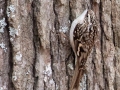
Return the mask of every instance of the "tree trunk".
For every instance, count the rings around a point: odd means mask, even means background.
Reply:
[[[91,53],[88,58],[86,65],[86,72],[80,83],[80,90],[120,90],[120,48],[120,6],[120,0],[0,0],[0,90],[69,90],[70,85],[75,66],[74,55],[69,42],[69,32],[70,26],[73,20],[77,17],[88,7],[92,9],[95,13],[97,18],[99,31],[97,39]]]

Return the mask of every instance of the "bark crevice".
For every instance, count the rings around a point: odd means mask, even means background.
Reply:
[[[8,39],[9,43],[9,74],[8,72],[9,78],[9,82],[8,89],[13,90],[15,90],[14,84],[13,84],[12,80],[13,66],[14,66],[13,63],[13,50],[12,43],[10,41],[10,35],[9,30],[10,32],[9,27],[9,23],[7,15],[6,11],[7,13],[7,7],[8,3],[7,5],[8,1],[9,0],[5,0],[5,12],[4,13],[5,17],[5,21],[7,25],[6,26],[6,30],[9,40]]]
[[[35,3],[34,5],[35,1],[33,1],[32,4],[32,12],[33,16],[32,14],[33,26],[33,39],[34,51],[34,55],[33,68],[33,75],[34,81],[33,90],[36,90],[37,89],[38,77],[37,75],[36,77],[36,65],[37,57],[37,53],[39,49],[38,46],[39,48],[39,40],[38,31],[36,23],[37,21],[36,20],[35,13],[34,8],[35,10]]]
[[[101,46],[100,44],[101,48],[101,59],[102,69],[104,82],[103,82],[105,86],[105,90],[106,90],[106,86],[105,77],[105,69],[104,64],[105,64],[104,60],[104,56],[103,52],[104,54],[103,48],[104,50],[103,46],[104,40],[103,42],[104,36],[104,32],[103,34],[104,31],[103,26],[102,22],[103,24],[102,17],[102,1],[100,0],[100,4],[99,8],[100,12],[99,10],[99,17],[100,15],[99,19],[100,21],[99,20],[100,24],[101,35],[100,42]]]

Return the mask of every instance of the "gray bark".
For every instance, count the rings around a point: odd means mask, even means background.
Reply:
[[[120,90],[120,48],[120,19],[119,21],[120,15],[120,0],[0,0],[0,90],[69,90],[70,85],[75,65],[74,58],[74,54],[71,48],[69,41],[69,32],[70,26],[72,21],[77,17],[89,6],[95,13],[97,18],[99,31],[97,39],[91,53],[88,58],[86,65],[86,72],[80,83],[80,90]]]

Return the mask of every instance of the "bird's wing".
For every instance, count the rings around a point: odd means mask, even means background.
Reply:
[[[80,24],[78,23],[75,28],[73,34],[75,48],[76,58],[75,62],[76,60],[76,64],[74,74],[73,76],[71,85],[70,90],[73,90],[73,88],[77,88],[79,85],[80,79],[82,78],[84,71],[84,69],[80,69],[80,66],[82,68],[84,67],[80,64],[83,64],[83,61],[85,61],[86,54],[85,56],[86,52],[87,51],[84,51],[82,42],[81,41],[83,37],[82,36],[86,31],[87,26],[85,22],[82,24]]]

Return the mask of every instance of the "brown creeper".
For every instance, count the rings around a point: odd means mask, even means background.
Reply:
[[[94,45],[94,44],[98,31],[96,19],[94,12],[92,10],[88,10],[86,9],[78,18],[73,21],[70,29],[70,42],[75,55],[75,60],[76,64],[74,73],[71,84],[70,90],[77,89],[78,89],[79,85],[79,83],[85,71],[85,64],[87,60],[87,56],[90,54],[91,50]]]

